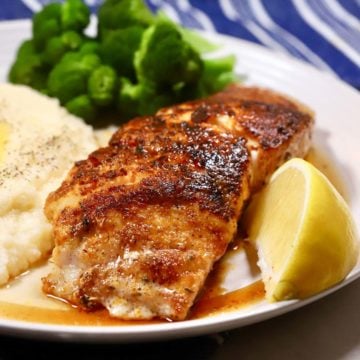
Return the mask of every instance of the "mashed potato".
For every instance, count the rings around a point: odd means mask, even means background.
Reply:
[[[67,113],[65,109],[61,108],[57,100],[51,99],[29,88],[23,86],[6,84],[0,84],[0,285],[5,283],[11,278],[27,270],[30,265],[47,255],[53,246],[51,234],[51,227],[43,213],[44,202],[49,192],[55,190],[75,161],[86,157],[88,153],[94,150],[97,146],[92,128],[84,124],[83,121]]]

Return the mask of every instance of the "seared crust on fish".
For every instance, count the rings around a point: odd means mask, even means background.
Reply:
[[[309,149],[313,119],[310,112],[294,102],[271,91],[237,86],[232,86],[224,91],[208,98],[178,105],[160,110],[155,116],[137,118],[122,126],[112,137],[107,147],[101,148],[89,155],[88,159],[76,163],[59,189],[48,196],[45,208],[46,216],[53,225],[56,246],[52,256],[54,269],[43,281],[43,290],[88,310],[106,306],[112,316],[127,319],[141,319],[162,318],[174,320],[185,319],[215,262],[224,254],[237,229],[237,223],[247,198],[260,187],[280,164],[293,156],[304,156]]]

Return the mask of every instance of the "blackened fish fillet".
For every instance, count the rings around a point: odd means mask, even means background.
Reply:
[[[305,155],[309,149],[313,119],[310,111],[285,97],[268,90],[234,85],[206,99],[189,102],[160,110],[155,116],[137,118],[124,125],[114,134],[107,147],[98,150],[89,155],[88,159],[77,163],[70,172],[60,188],[48,196],[45,212],[53,226],[56,246],[52,256],[54,269],[43,281],[43,290],[88,310],[106,306],[112,316],[124,319],[140,319],[163,318],[175,320],[185,319],[215,262],[223,255],[235,234],[244,204],[251,194],[262,186],[277,167],[291,157]]]

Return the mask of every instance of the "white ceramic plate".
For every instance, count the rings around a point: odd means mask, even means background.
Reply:
[[[233,38],[211,34],[211,39],[224,45],[224,51],[237,55],[237,72],[246,76],[246,83],[264,86],[280,91],[297,99],[311,107],[316,112],[316,128],[314,136],[315,147],[325,154],[332,169],[341,174],[341,183],[346,189],[346,195],[359,229],[360,227],[360,145],[358,138],[360,131],[360,96],[358,92],[331,75],[321,72],[306,64],[256,45]],[[311,298],[301,301],[292,301],[270,304],[264,301],[233,311],[193,320],[171,323],[119,326],[81,326],[53,325],[0,318],[0,333],[47,339],[58,339],[74,341],[105,341],[128,342],[158,340],[207,334],[231,329],[264,320],[290,311],[303,306],[341,288],[360,276],[360,265],[358,265],[341,284]],[[30,37],[30,21],[15,21],[0,23],[0,80],[5,81],[9,66],[15,55],[16,49],[23,39]],[[252,282],[256,279],[250,274],[243,253],[229,260],[237,264],[237,268],[228,274],[223,285],[229,290],[233,290]],[[26,304],[27,291],[32,291],[38,285],[23,287],[22,301]],[[3,288],[0,292],[0,302],[3,294],[8,290]],[[39,301],[34,306],[48,306]],[[22,281],[26,284],[26,276]]]

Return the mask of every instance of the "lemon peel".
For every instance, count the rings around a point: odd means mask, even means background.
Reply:
[[[342,281],[349,273],[358,261],[359,251],[359,242],[355,224],[348,205],[328,179],[317,169],[307,161],[300,159],[292,159],[281,166],[272,176],[268,184],[260,193],[255,196],[244,215],[244,226],[250,241],[257,249],[259,260],[258,264],[260,268],[265,286],[266,298],[271,301],[277,301],[295,298],[306,298],[324,290]]]

